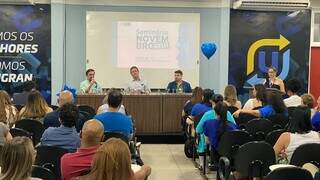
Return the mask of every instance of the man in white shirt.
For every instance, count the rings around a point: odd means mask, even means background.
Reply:
[[[134,66],[133,65],[130,69],[130,73],[133,79],[131,82],[130,81],[126,90],[127,92],[132,93],[136,93],[141,94],[139,93],[146,94],[150,93],[150,90],[146,81],[140,79],[139,71],[138,67]]]
[[[298,96],[297,93],[301,88],[301,86],[300,82],[296,79],[290,79],[286,84],[286,88],[289,98],[285,99],[284,102],[287,107],[295,107],[300,106],[302,101],[301,102],[301,97]]]

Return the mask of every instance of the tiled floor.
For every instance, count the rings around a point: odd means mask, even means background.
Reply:
[[[152,169],[152,175],[147,179],[154,180],[200,180],[204,179],[200,174],[199,170],[193,164],[191,159],[186,158],[183,151],[183,144],[141,144],[141,153],[142,159],[144,163],[150,165]],[[210,180],[214,178],[214,174],[209,174]]]

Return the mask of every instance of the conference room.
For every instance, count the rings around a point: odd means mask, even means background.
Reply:
[[[320,107],[320,0],[93,0],[0,0],[0,179],[23,180],[27,179],[62,180],[80,179],[145,180],[249,179],[281,180],[286,179],[308,180],[320,178]]]

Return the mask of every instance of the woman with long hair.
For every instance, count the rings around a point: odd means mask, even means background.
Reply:
[[[196,104],[201,102],[202,100],[203,93],[203,89],[200,87],[196,87],[192,90],[192,94],[191,99],[186,102],[183,109],[182,113],[182,117],[189,116],[191,115],[191,111],[193,106]]]
[[[232,85],[229,85],[225,87],[224,92],[224,99],[225,103],[229,106],[233,106],[239,109],[241,109],[241,105],[242,106],[240,101],[238,101],[237,96],[237,92],[236,88]]]
[[[16,137],[9,141],[4,145],[4,146],[2,150],[0,162],[1,168],[1,174],[0,179],[3,180],[28,180],[32,179],[31,176],[32,166],[34,162],[36,153],[32,142],[29,138],[25,137]]]
[[[47,113],[54,111],[50,108],[44,99],[41,95],[39,91],[33,90],[29,95],[27,101],[26,106],[22,108],[19,114],[19,119],[31,119],[41,121]]]
[[[149,176],[151,172],[151,168],[145,165],[140,168],[142,169],[135,173],[133,171],[131,168],[131,159],[130,152],[128,146],[125,142],[120,139],[116,138],[110,138],[104,143],[98,149],[94,158],[91,170],[89,174],[85,176],[79,177],[76,179],[91,180],[144,180],[148,176]]]
[[[14,124],[17,119],[18,110],[13,106],[11,102],[10,97],[6,91],[2,90],[0,90],[0,122],[1,122],[9,126],[10,127]]]
[[[257,107],[261,107],[265,104],[266,100],[266,89],[264,85],[262,84],[258,84],[254,85],[252,93],[253,97],[247,101],[243,107],[243,109],[249,110],[257,108]]]

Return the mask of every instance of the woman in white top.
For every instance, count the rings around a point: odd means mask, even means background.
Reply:
[[[306,107],[297,107],[297,108],[293,113],[292,119],[290,121],[287,128],[288,132],[282,133],[273,148],[274,148],[275,153],[277,156],[282,154],[283,156],[287,156],[289,162],[295,149],[301,145],[311,143],[320,143],[320,137],[318,132],[314,131],[312,131],[312,127],[310,119],[310,109]]]
[[[237,93],[236,89],[233,85],[229,85],[225,87],[224,94],[224,101],[229,107],[232,106],[237,107],[235,108],[241,109],[242,106],[240,101],[238,101],[237,97]]]
[[[279,90],[283,93],[285,93],[285,87],[283,81],[281,79],[277,78],[277,69],[273,67],[270,67],[268,70],[268,77],[265,82],[264,85],[269,88],[279,88]]]
[[[254,98],[249,99],[245,104],[243,108],[243,109],[250,110],[260,107],[261,107],[265,104],[266,100],[266,89],[263,84],[261,84],[254,85],[254,86],[252,94]]]
[[[97,111],[97,114],[101,114],[102,113],[107,112],[109,111],[108,98],[108,93],[103,100],[103,105],[100,106]],[[126,111],[124,106],[122,103],[118,111],[119,112],[125,115],[126,115]]]
[[[0,90],[0,122],[4,123],[5,124],[9,127],[10,127],[14,124],[17,119],[18,110],[13,106],[11,102],[10,97],[7,93],[6,91]]]

